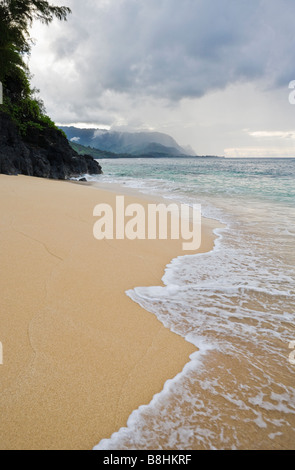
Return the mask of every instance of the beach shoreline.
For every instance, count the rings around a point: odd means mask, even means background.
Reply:
[[[160,286],[165,268],[175,257],[191,253],[183,252],[180,240],[95,240],[93,236],[93,210],[96,204],[106,203],[114,207],[117,192],[79,184],[20,176],[0,176],[1,236],[1,341],[3,345],[3,365],[0,365],[1,449],[91,449],[102,439],[109,437],[126,423],[129,416],[139,406],[150,402],[155,394],[159,393],[167,380],[176,376],[183,368],[196,348],[163,326],[154,316],[140,307],[126,295],[126,291],[138,286]],[[202,225],[202,244],[199,252],[211,251],[214,245],[213,221],[205,220]],[[147,204],[149,200],[139,193],[125,195],[127,203]]]

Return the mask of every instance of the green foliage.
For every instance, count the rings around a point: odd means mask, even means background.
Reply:
[[[3,110],[8,113],[17,125],[22,134],[25,138],[30,128],[35,128],[41,130],[48,127],[56,128],[54,124],[49,117],[45,115],[45,110],[43,102],[36,97],[36,90],[32,90],[30,84],[30,76],[29,71],[24,61],[24,55],[30,53],[31,45],[32,44],[29,33],[29,29],[34,20],[39,20],[46,24],[51,23],[55,17],[60,20],[66,20],[69,13],[71,12],[69,8],[50,5],[48,1],[42,0],[0,0],[0,80],[3,84],[4,92],[4,101]]]
[[[28,135],[29,130],[33,128],[37,129],[41,131],[48,128],[58,129],[50,118],[42,112],[42,106],[38,100],[30,96],[27,96],[17,102],[4,98],[4,103],[3,110],[9,114],[14,122],[18,127],[21,134],[24,138]]]

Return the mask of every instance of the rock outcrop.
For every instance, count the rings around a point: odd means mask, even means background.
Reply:
[[[42,130],[32,128],[24,140],[21,136],[16,126],[8,115],[0,111],[0,173],[11,175],[23,174],[24,175],[63,180],[73,177],[78,177],[84,174],[102,174],[101,166],[89,155],[80,155],[73,150],[65,136],[59,130],[49,127]]]

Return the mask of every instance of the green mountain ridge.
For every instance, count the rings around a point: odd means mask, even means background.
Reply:
[[[120,154],[99,149],[93,148],[87,145],[87,147],[77,143],[69,141],[71,147],[80,155],[88,155],[92,156],[95,160],[108,159],[131,158],[135,159],[138,158],[199,158],[206,158],[208,159],[225,158],[222,156],[207,155],[203,156],[180,156],[176,155],[174,156],[154,152],[153,155],[149,154],[138,155],[134,155],[126,153]]]
[[[144,156],[148,157],[167,156],[193,156],[193,152],[183,148],[169,135],[158,132],[128,132],[110,131],[99,129],[82,129],[71,126],[61,126],[60,129],[66,134],[68,139],[73,143],[115,154],[135,156],[139,157]]]

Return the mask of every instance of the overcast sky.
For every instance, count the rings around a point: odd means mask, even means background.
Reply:
[[[289,103],[289,83],[295,79],[295,0],[55,0],[51,3],[69,5],[72,11],[67,23],[55,22],[48,27],[36,23],[31,32],[36,41],[29,63],[34,85],[40,89],[48,114],[59,124],[73,124],[127,130],[151,129],[170,134],[182,145],[190,145],[197,154],[214,154],[230,156],[295,156],[295,106]]]

